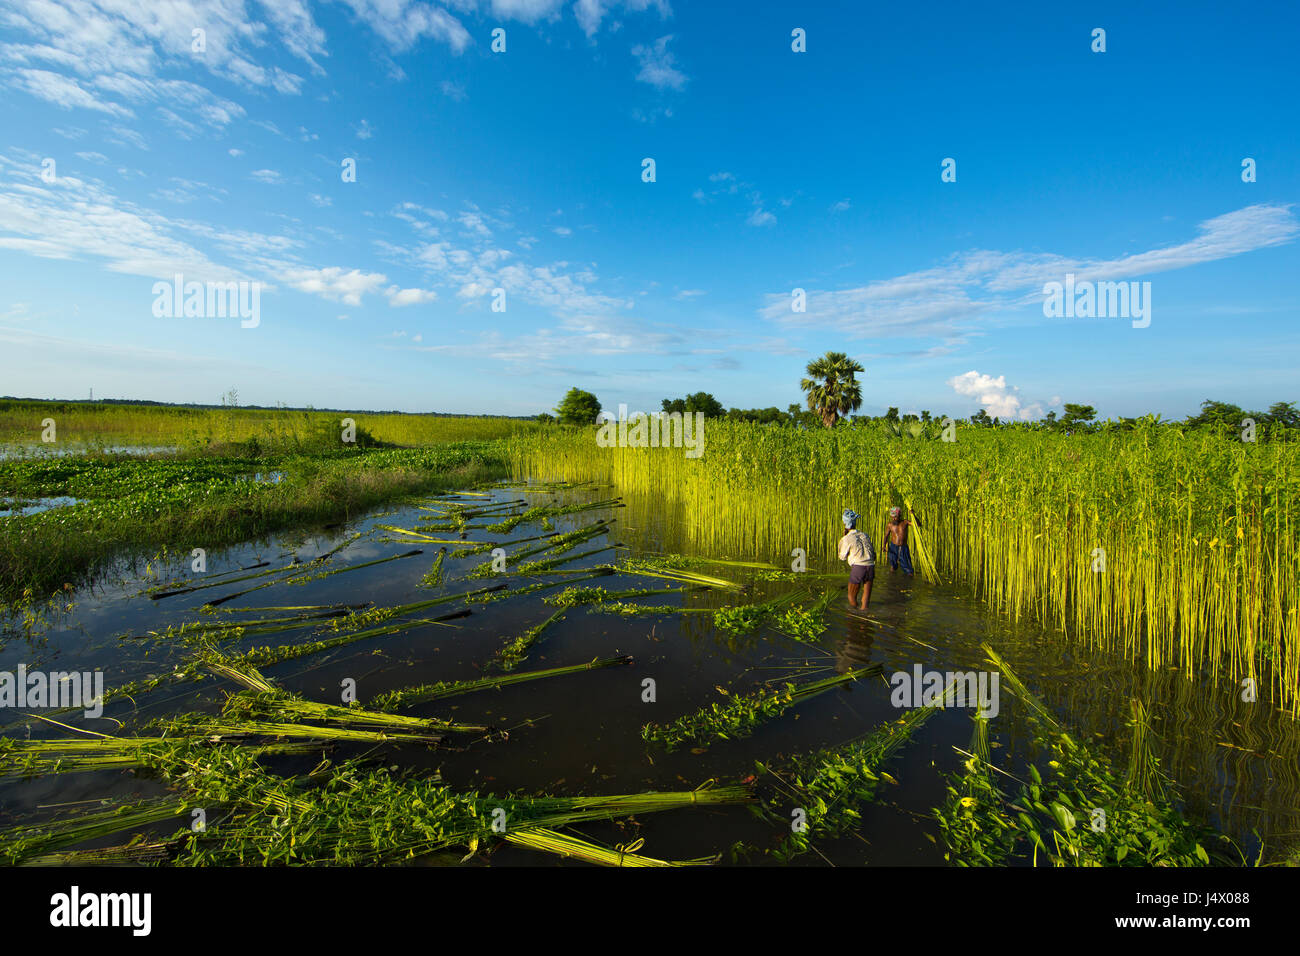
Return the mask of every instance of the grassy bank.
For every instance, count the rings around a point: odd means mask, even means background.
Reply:
[[[363,450],[251,457],[147,458],[101,455],[0,460],[0,495],[25,500],[69,497],[77,503],[23,516],[0,517],[0,600],[15,601],[27,591],[39,599],[69,584],[81,585],[120,558],[165,550],[186,555],[194,548],[213,549],[284,529],[346,520],[365,510],[404,495],[460,488],[504,476],[507,467],[495,442],[457,442],[421,449]]]
[[[1072,436],[1017,429],[958,428],[956,442],[916,439],[869,427],[805,431],[710,420],[702,458],[687,458],[681,448],[600,448],[591,429],[553,428],[507,440],[513,473],[554,480],[587,479],[613,481],[624,494],[655,496],[680,517],[687,542],[702,553],[748,555],[787,564],[794,548],[805,548],[810,561],[833,567],[841,510],[852,507],[883,552],[885,515],[892,504],[914,510],[913,554],[931,558],[939,578],[971,585],[997,608],[1068,630],[1088,644],[1116,649],[1153,667],[1180,666],[1234,681],[1256,678],[1261,694],[1295,713],[1300,705],[1300,444],[1250,444],[1148,423],[1128,432]]]
[[[243,445],[245,450],[290,452],[316,449],[326,437],[337,443],[344,418],[351,418],[359,432],[387,445],[413,446],[458,441],[495,439],[537,428],[532,422],[497,417],[240,408],[235,406],[216,408],[15,400],[0,400],[0,443],[43,445],[42,436],[48,418],[54,421],[55,446],[119,448],[125,446],[164,447],[197,450]]]

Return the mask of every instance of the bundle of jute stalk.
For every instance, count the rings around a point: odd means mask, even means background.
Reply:
[[[956,427],[954,441],[905,438],[872,426],[798,430],[711,419],[705,456],[690,459],[674,448],[600,447],[586,428],[560,427],[516,436],[505,443],[515,476],[544,480],[593,480],[613,483],[631,507],[673,513],[686,545],[699,553],[732,555],[785,564],[793,547],[805,547],[810,560],[834,563],[843,507],[879,516],[898,503],[920,518],[914,549],[921,574],[973,587],[992,605],[1017,617],[1032,617],[1094,647],[1114,649],[1153,668],[1172,666],[1238,681],[1250,677],[1280,707],[1300,712],[1300,443],[1248,443],[1145,422],[1130,430],[1069,435],[1024,427]]]

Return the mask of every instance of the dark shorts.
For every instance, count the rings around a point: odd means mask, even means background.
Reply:
[[[875,565],[852,565],[850,568],[850,584],[860,584],[866,582],[874,581]]]

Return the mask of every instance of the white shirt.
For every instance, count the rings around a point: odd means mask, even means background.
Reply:
[[[849,566],[874,566],[874,546],[868,534],[856,529],[851,529],[839,541],[839,560],[848,560]]]

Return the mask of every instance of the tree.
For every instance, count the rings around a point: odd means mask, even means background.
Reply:
[[[554,410],[561,424],[594,425],[602,407],[595,395],[573,386],[566,394],[561,402]]]
[[[899,409],[896,407],[889,407],[886,412],[885,416],[885,420],[892,423],[899,421]]]
[[[1186,419],[1186,426],[1208,429],[1215,433],[1226,436],[1236,433],[1242,426],[1243,419],[1254,416],[1259,422],[1259,416],[1248,413],[1239,406],[1231,403],[1211,400],[1202,401],[1199,413]]]
[[[992,427],[993,421],[987,414],[986,409],[980,409],[978,413],[971,415],[970,419],[975,425]]]
[[[931,414],[929,410],[921,410],[921,421],[927,423],[931,421]]]
[[[763,424],[783,424],[789,422],[789,416],[774,406],[760,409],[745,409],[733,408],[727,411],[726,418],[735,421],[745,421]]]
[[[811,427],[820,421],[819,417],[814,413],[806,410],[797,404],[793,403],[788,406],[787,413],[792,424],[798,427]]]
[[[1066,428],[1086,425],[1096,417],[1096,410],[1094,406],[1070,403],[1065,403],[1064,408],[1064,414],[1061,419],[1061,425]]]
[[[839,418],[856,410],[862,405],[861,388],[855,376],[864,370],[862,366],[844,353],[828,351],[824,356],[809,363],[806,368],[808,377],[801,380],[800,387],[807,394],[807,407],[818,416],[827,428],[833,427]]]
[[[556,420],[555,416],[547,412],[542,412],[535,416],[535,421],[542,424],[554,424]]]
[[[726,412],[725,407],[709,393],[703,391],[687,395],[684,399],[662,399],[661,406],[664,413],[688,413],[703,412],[706,418],[716,418],[723,417]]]
[[[688,412],[702,412],[706,418],[719,418],[725,414],[725,407],[709,393],[701,391],[686,396],[686,408]]]
[[[1294,402],[1277,402],[1270,406],[1267,414],[1270,421],[1288,428],[1300,428],[1300,412]]]

